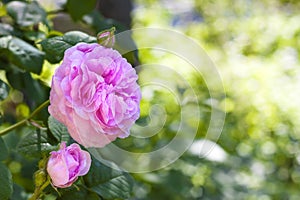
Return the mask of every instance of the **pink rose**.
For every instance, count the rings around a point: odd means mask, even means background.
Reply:
[[[98,44],[92,44],[80,43],[66,50],[62,64],[56,71],[52,80],[52,86],[50,94],[50,102],[49,111],[51,115],[59,121],[66,125],[71,136],[79,143],[86,147],[103,147],[117,138],[124,138],[128,136],[130,128],[138,118],[140,113],[139,106],[141,95],[140,89],[137,83],[138,76],[130,64],[116,51],[110,48],[103,47]]]
[[[67,147],[65,142],[61,142],[60,150],[51,152],[51,155],[48,161],[47,166],[47,171],[52,180],[52,184],[56,187],[63,188],[70,186],[77,180],[78,176],[82,176],[88,173],[91,163],[91,159],[90,154],[86,151],[82,150],[78,144],[74,143]]]

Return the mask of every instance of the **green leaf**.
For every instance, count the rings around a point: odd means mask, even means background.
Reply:
[[[5,55],[3,56],[4,55],[0,55],[0,68],[1,70],[5,70],[5,71],[10,69],[11,67],[12,69],[12,64],[8,62],[6,58],[5,59]]]
[[[114,47],[117,51],[119,51],[122,56],[126,58],[128,62],[132,64],[134,66],[138,65],[139,61],[138,58],[138,54],[137,47],[131,35],[131,32],[127,31],[129,32],[124,32],[120,34],[116,34],[115,38],[116,40]]]
[[[56,147],[51,145],[48,141],[48,136],[46,131],[38,129],[31,132],[22,139],[19,143],[17,148],[18,152],[22,153],[25,156],[30,157],[34,157],[36,158],[41,157],[42,154],[48,154],[49,152],[57,149]]]
[[[6,83],[1,80],[0,81],[0,101],[1,101],[7,98],[7,97],[9,93],[10,88],[9,87]]]
[[[35,1],[28,3],[17,1],[13,1],[9,3],[8,3],[6,8],[7,10],[8,15],[10,15],[19,26],[24,27],[32,26],[41,22],[48,25],[47,16],[47,15],[44,9],[40,7],[38,3]]]
[[[11,38],[13,39],[9,42],[8,49],[11,53],[11,56],[10,61],[22,69],[24,69],[27,71],[32,72],[38,74],[40,74],[42,67],[44,59],[44,53],[22,40],[17,38]]]
[[[93,43],[97,42],[97,41],[96,37],[91,36],[85,33],[78,31],[72,31],[65,33],[63,37],[64,40],[68,43],[74,45],[80,42]]]
[[[11,195],[13,191],[13,187],[12,176],[10,172],[6,166],[1,163],[0,164],[0,195],[0,199],[3,200],[7,200]]]
[[[13,187],[13,193],[11,197],[12,200],[16,199],[17,200],[27,200],[28,198],[24,189],[24,188],[16,184],[14,184]]]
[[[46,53],[46,59],[51,63],[56,63],[62,60],[65,50],[71,47],[80,42],[92,43],[96,43],[97,41],[98,40],[94,37],[90,36],[89,35],[79,31],[73,31],[65,33],[63,36],[58,36],[46,39],[41,42],[41,45],[43,49]]]
[[[2,138],[1,136],[0,138],[0,161],[5,160],[7,158],[8,154],[8,152],[7,147],[3,139]]]
[[[115,27],[117,32],[121,32],[127,30],[128,30],[128,28],[117,21],[112,19],[107,19],[96,10],[95,10],[90,13],[84,16],[82,21],[90,26],[97,32],[103,31],[105,29],[110,29],[111,27]]]
[[[40,31],[27,31],[24,33],[24,37],[28,40],[33,41],[41,40],[46,38],[46,34],[44,32]]]
[[[89,173],[83,177],[86,184],[89,188],[101,196],[105,199],[125,199],[129,198],[132,191],[133,184],[133,180],[131,176],[127,173],[118,169],[116,165],[111,162],[110,166],[106,166],[97,160],[93,158],[92,164]]]
[[[96,193],[88,191],[88,190],[81,186],[78,186],[78,189],[74,187],[70,187],[65,189],[60,190],[61,194],[61,196],[57,199],[60,200],[75,200],[73,199],[80,200],[100,200],[100,198]]]
[[[81,19],[84,15],[89,13],[95,8],[97,1],[98,0],[88,0],[83,3],[82,4],[81,0],[68,0],[66,6],[67,9],[69,14],[70,14],[71,18],[76,21]]]
[[[21,69],[38,74],[40,74],[42,67],[44,59],[44,53],[39,50],[26,42],[18,38],[10,36],[6,36],[1,38],[0,39],[0,53],[3,52],[1,53],[7,54],[8,60],[12,63],[14,64]]]
[[[70,138],[70,136],[68,132],[67,127],[63,124],[61,123],[51,116],[49,116],[48,121],[48,125],[50,130],[53,135],[57,140],[60,144],[63,141],[68,142]]]
[[[8,36],[6,37],[1,37],[0,40],[0,50],[7,50],[9,42],[11,41],[12,37],[13,36]]]
[[[9,24],[1,23],[0,24],[0,37],[5,36],[13,35],[14,36],[18,37],[22,37],[23,34],[21,30],[20,32],[20,30],[15,28]]]
[[[46,100],[48,99],[49,95],[49,88],[42,84],[37,80],[32,78],[31,74],[28,72],[23,73],[19,71],[15,70],[9,70],[11,71],[6,71],[6,77],[10,85],[15,89],[20,90],[23,94],[26,101],[32,110],[38,106]]]
[[[14,29],[11,25],[7,24],[0,23],[0,36],[3,36],[12,35],[14,31]]]

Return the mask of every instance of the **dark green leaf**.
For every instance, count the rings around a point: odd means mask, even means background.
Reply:
[[[31,74],[28,72],[23,73],[16,70],[6,71],[6,77],[10,85],[15,89],[20,90],[23,94],[31,109],[35,108],[45,101],[49,96],[49,88],[43,85],[37,80],[32,78]]]
[[[129,29],[117,21],[112,19],[107,19],[96,10],[95,10],[90,13],[84,16],[82,21],[90,26],[97,32],[103,31],[105,29],[109,29],[113,27],[115,27],[117,32],[121,32]]]
[[[94,158],[89,172],[85,177],[84,175],[84,180],[87,186],[92,190],[101,196],[105,199],[117,199],[115,198],[125,199],[129,198],[132,190],[133,184],[133,180],[131,176],[127,173],[118,169],[112,162],[110,166],[106,166]]]
[[[61,123],[51,116],[49,116],[48,120],[48,124],[49,128],[53,135],[57,140],[59,143],[63,141],[68,142],[70,138],[70,136],[68,132],[67,127],[63,124]]]
[[[11,63],[8,62],[6,58],[3,57],[3,55],[1,56],[0,54],[0,69],[5,70],[9,70],[11,67]]]
[[[126,58],[128,62],[135,66],[137,66],[139,62],[138,58],[138,54],[137,47],[131,35],[131,32],[129,31],[125,32],[120,33],[122,34],[116,34],[115,38],[116,40],[114,47],[115,49],[119,51],[122,56]]]
[[[58,36],[43,40],[41,43],[43,49],[46,53],[46,58],[49,62],[54,63],[61,61],[64,55],[65,50],[71,47],[80,42],[93,43],[97,42],[97,38],[90,36],[89,35],[79,31],[72,31],[66,33],[62,36]]]
[[[5,160],[7,158],[8,154],[7,146],[6,145],[3,139],[2,138],[1,136],[0,139],[0,161],[3,160]]]
[[[28,198],[24,189],[24,188],[16,184],[14,184],[13,187],[13,193],[11,197],[12,200],[27,200]]]
[[[7,24],[0,23],[0,36],[3,36],[12,35],[14,31],[14,29],[11,25]]]
[[[101,200],[100,196],[96,193],[92,192],[88,192],[86,196],[86,199],[91,200]]]
[[[7,98],[7,97],[9,93],[10,88],[9,87],[6,83],[1,80],[0,81],[0,101],[1,101]]]
[[[78,189],[74,187],[72,187],[60,190],[61,194],[61,196],[57,199],[60,200],[75,200],[73,199],[80,200],[100,200],[100,198],[96,193],[90,192],[88,190],[81,186],[78,186]]]
[[[63,37],[59,36],[55,36],[57,37],[50,38],[42,41],[41,43],[43,50],[46,54],[46,59],[51,63],[57,63],[61,61],[63,57],[64,53],[64,51],[72,46],[72,45],[68,43],[63,40]]]
[[[56,147],[50,145],[50,144],[48,141],[48,137],[47,132],[43,130],[38,129],[33,131],[27,135],[19,142],[18,147],[18,152],[19,152],[28,157],[33,157],[37,158],[41,156],[43,154],[47,154],[51,151],[56,149]]]
[[[8,15],[10,15],[18,25],[22,27],[26,27],[30,26],[43,22],[44,24],[48,24],[47,19],[46,20],[47,15],[44,9],[40,7],[38,3],[35,1],[28,3],[18,1],[15,1],[8,3],[6,8],[7,10]]]
[[[32,72],[38,74],[40,74],[42,67],[44,59],[44,53],[40,51],[34,47],[20,39],[16,38],[14,38],[9,42],[8,49],[11,53],[11,62],[13,63],[22,69],[24,69],[27,71]]]
[[[9,42],[11,41],[12,37],[13,36],[8,36],[6,37],[1,37],[0,40],[0,50],[2,51],[3,50],[7,50]]]
[[[95,7],[97,2],[97,0],[88,0],[83,3],[81,3],[81,0],[68,0],[66,5],[68,12],[72,18],[72,19],[76,21],[76,20],[80,20],[83,16],[84,15],[91,12]]]
[[[74,45],[80,42],[92,43],[97,42],[97,39],[94,37],[82,32],[78,31],[72,31],[65,33],[63,37],[64,41],[65,41],[70,44]]]
[[[0,23],[0,37],[4,36],[8,36],[10,35],[18,37],[22,37],[23,33],[18,29],[15,28],[9,24]]]
[[[11,195],[13,191],[13,187],[12,176],[10,172],[6,166],[1,163],[0,164],[0,195],[0,199],[3,200],[7,200]]]
[[[40,31],[28,31],[24,33],[24,37],[28,40],[33,41],[41,40],[46,38],[46,34],[44,32]]]
[[[0,53],[3,52],[1,53],[7,54],[8,60],[12,63],[14,64],[21,69],[38,74],[41,72],[42,67],[44,59],[44,53],[39,50],[31,45],[20,39],[15,37],[7,36],[5,37],[0,38]]]

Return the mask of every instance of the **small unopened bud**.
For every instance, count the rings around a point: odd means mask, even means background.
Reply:
[[[104,30],[97,34],[97,40],[100,45],[110,48],[114,46],[115,40],[114,31],[115,33],[115,27],[112,27],[112,28]]]

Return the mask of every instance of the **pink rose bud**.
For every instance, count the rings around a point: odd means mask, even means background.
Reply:
[[[98,43],[103,46],[107,47],[111,47],[110,48],[114,46],[115,40],[114,31],[115,33],[115,29],[113,26],[111,29],[105,30],[99,33],[98,32],[97,39]]]
[[[78,144],[74,143],[67,147],[65,142],[62,142],[58,151],[52,151],[49,159],[47,165],[47,171],[52,180],[52,184],[56,187],[63,188],[70,186],[77,180],[78,176],[82,176],[88,173],[91,163],[91,159],[90,154],[86,151],[82,150]]]
[[[95,44],[78,43],[77,45],[66,50],[62,64],[58,67],[53,76],[50,97],[50,105],[48,109],[51,115],[66,126],[70,134],[74,140],[86,147],[103,147],[117,138],[124,138],[129,136],[129,131],[131,127],[139,117],[140,111],[139,105],[141,97],[140,87],[137,83],[138,76],[130,64],[122,57],[118,51]]]

